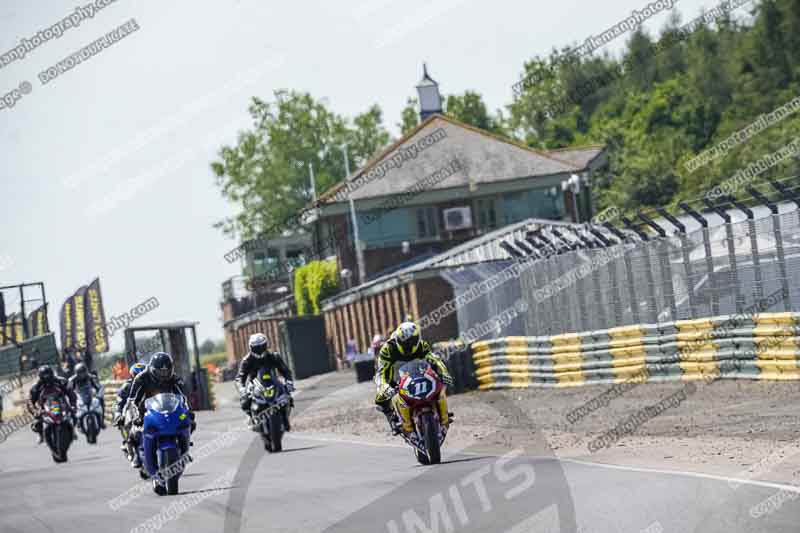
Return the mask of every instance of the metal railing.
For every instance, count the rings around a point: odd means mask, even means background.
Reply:
[[[774,201],[759,191],[747,186],[747,201],[727,196],[717,203],[702,199],[703,210],[696,210],[683,202],[680,215],[657,209],[658,218],[639,213],[636,222],[621,216],[622,225],[586,225],[569,240],[556,230],[531,232],[525,242],[506,243],[504,247],[513,259],[467,266],[441,273],[453,287],[456,297],[467,293],[477,283],[488,280],[515,262],[527,262],[521,274],[458,308],[459,332],[464,332],[503,313],[522,299],[528,308],[509,323],[495,326],[494,337],[552,335],[612,328],[619,326],[734,314],[800,310],[800,180],[796,178],[770,182],[777,197]]]

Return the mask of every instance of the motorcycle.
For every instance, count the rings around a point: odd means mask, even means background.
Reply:
[[[134,459],[138,457],[138,468],[140,477],[145,480],[150,478],[141,459],[139,443],[141,442],[141,427],[135,425],[134,423],[137,417],[136,408],[129,403],[123,410],[123,416],[124,422],[120,430],[124,445],[122,449],[127,461],[135,468]]]
[[[265,448],[269,452],[280,452],[282,448],[282,438],[284,431],[289,428],[289,417],[291,409],[289,392],[284,384],[271,376],[270,372],[259,372],[258,376],[248,384],[247,392],[251,399],[251,414],[253,418],[252,427],[261,434]]]
[[[102,408],[98,397],[94,395],[93,390],[90,386],[83,386],[77,395],[77,413],[78,427],[81,432],[85,434],[89,444],[96,444],[101,424],[101,420],[103,416]]]
[[[402,431],[401,435],[408,444],[414,449],[416,458],[421,465],[439,464],[441,460],[441,448],[447,433],[447,427],[441,424],[438,406],[438,400],[444,385],[430,364],[423,360],[413,360],[404,364],[398,369],[399,379],[396,391],[400,398],[410,409],[413,430],[409,433]],[[402,419],[401,414],[396,412],[397,419]],[[397,412],[397,403],[393,403]]]
[[[177,495],[179,480],[187,457],[190,444],[191,422],[190,412],[184,396],[171,393],[161,393],[145,400],[145,412],[139,445],[139,452],[146,473],[152,480],[154,492],[159,495]]]
[[[73,439],[73,427],[71,417],[64,398],[60,396],[53,395],[45,398],[43,404],[42,420],[43,428],[43,434],[46,442],[51,451],[53,459],[56,463],[66,462],[68,459],[67,453]]]

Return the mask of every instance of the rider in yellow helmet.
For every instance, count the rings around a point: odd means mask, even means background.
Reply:
[[[401,324],[392,334],[389,340],[384,343],[378,355],[378,366],[375,379],[378,386],[375,402],[387,418],[392,429],[397,434],[400,429],[394,420],[392,406],[393,402],[402,418],[400,422],[404,431],[409,432],[413,429],[408,406],[394,392],[396,386],[395,363],[410,361],[416,359],[422,359],[430,363],[446,386],[453,385],[453,379],[441,358],[432,351],[429,343],[422,339],[419,326],[410,320]],[[442,425],[448,426],[450,421],[444,388],[439,396],[439,413]]]

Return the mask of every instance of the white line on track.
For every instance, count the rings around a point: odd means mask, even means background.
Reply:
[[[559,460],[564,462],[617,470],[680,476],[707,479],[718,481],[733,482],[743,485],[749,485],[784,490],[790,492],[800,493],[800,487],[792,485],[763,481],[743,479],[718,475],[679,470],[659,469],[643,467],[638,467],[600,463],[575,459],[564,458]]]
[[[687,471],[618,465],[566,458],[560,458],[549,456],[529,456],[533,459],[557,461],[564,463],[570,463],[593,467],[635,472],[689,477],[736,483],[742,485],[746,485],[783,490],[800,494],[800,486],[763,481],[744,479],[725,476]],[[331,437],[307,436],[296,434],[290,436],[298,439],[375,447],[396,448],[405,448],[405,445],[373,442]],[[459,455],[489,457],[500,457],[500,455],[489,452],[481,453],[453,450],[448,450],[448,454]]]

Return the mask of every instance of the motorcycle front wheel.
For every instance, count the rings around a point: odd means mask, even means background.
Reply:
[[[85,422],[86,428],[86,436],[88,444],[96,444],[97,440],[97,426],[96,421],[94,415],[88,415]]]
[[[428,412],[421,415],[421,422],[425,446],[428,453],[428,464],[439,464],[441,460],[438,424],[432,413]]]
[[[72,435],[71,430],[67,424],[60,424],[50,428],[51,437],[48,440],[48,444],[50,444],[53,460],[57,463],[67,462],[68,458],[67,454],[67,450],[72,439]]]
[[[270,414],[270,432],[271,450],[273,453],[282,451],[283,421],[282,413],[280,411],[276,411]]]
[[[159,470],[164,473],[170,466],[177,463],[179,459],[178,449],[174,448],[168,448],[159,451]],[[178,493],[178,488],[179,474],[176,474],[166,479],[166,493],[170,495],[174,495]]]

